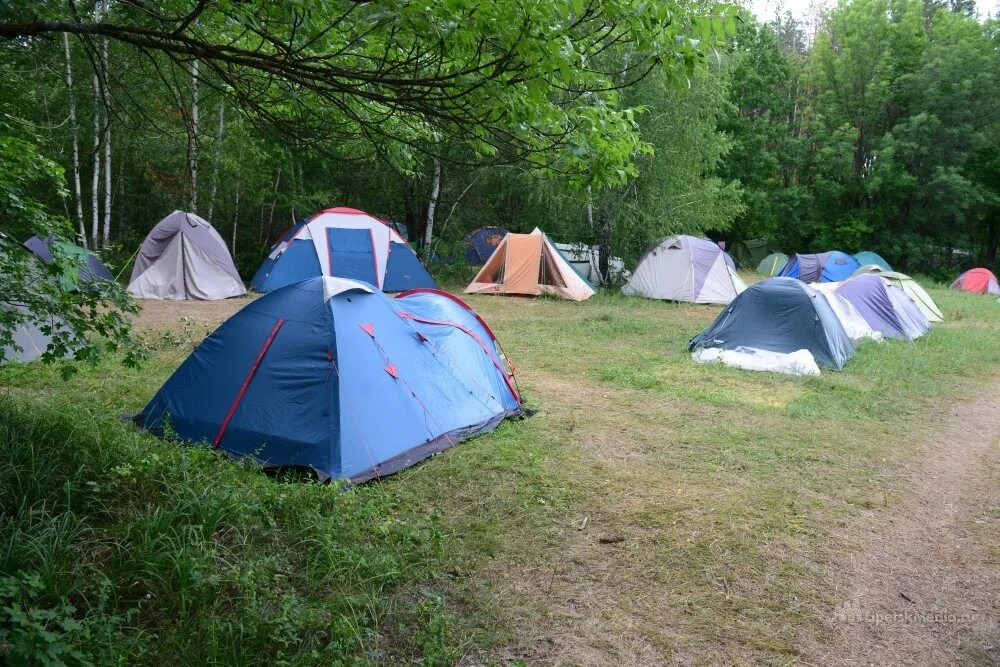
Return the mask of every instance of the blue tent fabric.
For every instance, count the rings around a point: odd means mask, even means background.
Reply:
[[[81,267],[79,274],[79,282],[83,284],[104,281],[113,281],[114,277],[109,268],[92,252],[73,245],[71,251],[83,253],[86,257],[86,266]],[[24,246],[38,257],[43,263],[48,264],[54,260],[50,245],[54,242],[51,237],[45,237],[33,236],[24,242]]]
[[[296,282],[323,275],[365,281],[385,291],[401,291],[417,288],[436,288],[435,282],[405,239],[388,224],[359,210],[340,207],[325,210],[296,223],[279,238],[259,267],[251,282],[251,287],[258,292],[267,293]]]
[[[878,266],[887,271],[892,271],[893,269],[887,261],[877,253],[870,251],[862,251],[852,255],[861,267],[872,265]]]
[[[819,365],[840,369],[854,355],[854,345],[826,299],[815,290],[799,280],[786,277],[776,277],[764,280],[751,286],[732,301],[709,328],[691,340],[689,350],[714,347],[730,350],[743,346],[787,354],[802,349],[809,350]]]
[[[313,469],[322,479],[343,478],[356,483],[395,472],[470,436],[489,431],[505,417],[519,413],[520,400],[492,337],[472,312],[437,294],[416,294],[393,300],[368,283],[321,276],[276,290],[247,305],[210,335],[173,374],[135,420],[144,427],[160,435],[167,429],[185,441],[205,441],[235,457],[253,456],[266,467],[301,467]]]
[[[797,278],[804,282],[838,282],[848,279],[860,266],[855,258],[840,251],[830,251],[825,253],[813,254],[792,254],[779,276]]]
[[[467,236],[466,243],[466,263],[473,265],[484,265],[509,231],[496,227],[491,226],[476,229]]]
[[[408,252],[394,248],[389,256],[382,290],[386,292],[400,292],[420,288],[435,288],[436,286],[418,257],[413,251]]]

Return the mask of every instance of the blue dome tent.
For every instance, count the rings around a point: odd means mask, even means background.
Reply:
[[[434,291],[416,290],[393,300],[366,283],[339,278],[319,277],[279,289],[247,305],[218,328],[186,359],[135,420],[157,434],[167,429],[186,441],[204,441],[234,457],[253,456],[266,466],[311,468],[321,479],[342,478],[356,483],[395,472],[468,437],[492,430],[506,417],[520,413],[520,398],[490,329],[459,298]]]
[[[840,251],[830,251],[825,253],[813,254],[792,254],[779,275],[786,277],[797,278],[804,282],[837,282],[845,280],[851,276],[860,266],[855,258]]]
[[[818,364],[839,369],[854,355],[855,347],[826,298],[803,282],[788,277],[774,277],[754,284],[740,294],[727,306],[710,327],[690,341],[689,350],[714,347],[729,350],[746,347],[782,353],[790,353],[802,349],[808,349]]]
[[[278,239],[252,279],[251,286],[254,290],[265,293],[305,279],[321,276],[337,277],[367,282],[386,292],[399,292],[417,288],[435,288],[436,284],[405,239],[386,223],[357,209],[338,207],[324,210],[295,224]]]
[[[466,239],[466,248],[465,261],[471,265],[484,265],[509,231],[493,226],[479,228],[470,232]]]

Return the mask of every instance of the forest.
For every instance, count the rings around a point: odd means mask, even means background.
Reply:
[[[102,1],[90,7],[52,2],[6,3],[0,27],[3,86],[0,96],[6,226],[23,235],[22,201],[30,199],[121,268],[150,228],[173,209],[188,209],[210,220],[226,240],[244,277],[251,275],[270,243],[293,222],[327,206],[353,206],[401,223],[427,258],[452,258],[470,230],[490,224],[518,232],[540,225],[558,241],[606,244],[631,265],[652,241],[670,233],[704,234],[722,241],[768,238],[785,252],[874,249],[903,270],[944,276],[977,263],[995,267],[1000,229],[1000,122],[994,99],[1000,73],[998,22],[976,18],[974,3],[907,0],[849,0],[807,20],[785,14],[764,20],[736,7],[658,3],[637,21],[623,18],[631,3],[564,3],[568,15],[580,17],[561,37],[523,30],[489,36],[514,8],[499,2],[488,16],[472,2],[434,2],[434,13],[416,16],[406,3],[344,3],[340,15],[286,1],[251,10],[243,3],[167,2],[154,12],[140,3]],[[512,45],[483,79],[482,36]],[[272,58],[286,49],[303,57],[285,72],[239,60]],[[398,84],[409,71],[436,67],[441,83]],[[241,40],[240,50],[215,48]]]

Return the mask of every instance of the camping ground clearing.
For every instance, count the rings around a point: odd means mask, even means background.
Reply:
[[[5,569],[41,572],[39,581],[27,583],[39,608],[61,599],[92,610],[86,642],[105,642],[107,650],[143,663],[205,659],[251,663],[263,648],[286,647],[289,664],[422,659],[431,664],[522,661],[528,664],[810,664],[851,663],[839,610],[852,594],[852,562],[907,511],[912,491],[927,488],[943,446],[934,435],[962,427],[949,422],[955,400],[986,400],[993,408],[967,414],[994,416],[1000,371],[1000,310],[991,298],[937,288],[930,290],[946,319],[917,342],[863,343],[844,371],[803,379],[693,364],[684,345],[719,313],[718,307],[667,303],[603,293],[586,302],[470,296],[469,302],[488,321],[517,368],[517,380],[536,415],[460,445],[388,479],[343,493],[297,480],[275,480],[202,450],[158,441],[119,421],[120,413],[139,410],[197,341],[245,300],[206,304],[154,303],[138,321],[155,353],[144,368],[132,371],[110,363],[62,381],[58,369],[36,365],[0,368],[0,497],[11,524],[3,534]],[[953,521],[940,530],[960,530],[971,576],[1000,567],[1000,448],[992,426],[950,479],[967,478],[976,498],[957,497]],[[961,602],[979,610],[970,624],[900,625],[898,633],[912,633],[924,660],[987,663],[998,658],[985,627],[997,623],[996,588],[971,585]],[[919,548],[913,543],[896,545],[902,555]]]

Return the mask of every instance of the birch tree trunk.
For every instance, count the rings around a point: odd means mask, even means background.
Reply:
[[[69,39],[67,33],[62,34],[66,65],[66,77],[70,127],[72,138],[72,149],[73,159],[72,170],[74,189],[76,218],[78,230],[78,241],[87,247],[87,236],[83,218],[80,167],[79,141],[77,123],[75,94],[73,86],[73,77]]]
[[[423,246],[423,253],[425,261],[429,259],[429,254],[433,238],[435,214],[440,194],[442,175],[441,165],[439,159],[435,157],[433,160],[434,170],[434,176],[431,194],[428,203],[425,231]]]
[[[237,233],[238,225],[238,221],[240,202],[240,188],[238,183],[237,185],[235,195],[234,210],[232,232],[230,251],[235,260],[236,252]]]
[[[224,135],[224,116],[225,108],[224,101],[220,101],[218,126],[216,134],[216,141],[215,150],[213,158],[213,169],[209,205],[207,215],[207,219],[211,222],[213,217],[215,200],[216,200],[219,174],[219,166],[222,149],[222,142]]]
[[[101,108],[102,110],[99,76],[95,73],[92,81],[94,94],[93,127],[94,132],[93,139],[93,167],[91,201],[92,211],[91,234],[91,247],[99,249],[99,227],[100,219],[99,214],[100,176],[101,164],[100,149],[101,127]]]
[[[199,84],[198,79],[199,61],[194,59],[192,67],[192,93],[191,126],[189,133],[189,141],[188,150],[190,181],[191,191],[190,189],[189,210],[196,214],[198,202],[197,176],[198,164],[199,104]]]
[[[110,241],[112,184],[112,161],[110,99],[109,70],[109,47],[108,38],[104,37],[102,42],[101,63],[103,100],[105,106],[104,139],[104,212],[102,236],[102,246],[107,247]],[[109,9],[109,0],[103,0],[102,15],[107,16]]]

